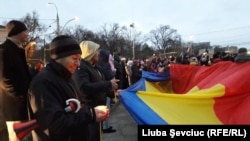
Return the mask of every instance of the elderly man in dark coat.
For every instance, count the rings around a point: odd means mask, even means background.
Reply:
[[[7,36],[8,36],[5,42],[0,45],[0,49],[2,50],[1,60],[2,58],[2,76],[5,81],[3,83],[9,87],[9,91],[6,91],[5,95],[1,98],[1,108],[3,113],[1,113],[1,121],[11,121],[7,123],[10,123],[16,121],[28,120],[27,103],[27,95],[29,86],[31,81],[31,76],[28,67],[25,54],[25,50],[22,45],[22,44],[26,42],[28,38],[28,33],[26,25],[20,21],[13,20],[8,22],[6,26]],[[7,128],[3,128],[1,132],[6,132]],[[5,136],[13,136],[11,135],[5,134]],[[5,141],[4,139],[0,139],[1,141]],[[4,135],[0,132],[1,136]],[[8,133],[11,134],[11,132]]]

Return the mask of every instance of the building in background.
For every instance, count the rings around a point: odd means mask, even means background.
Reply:
[[[5,28],[5,26],[1,25],[0,26],[0,44],[2,44],[6,39],[7,34]]]

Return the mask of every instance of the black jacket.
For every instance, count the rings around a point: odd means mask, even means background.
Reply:
[[[24,49],[20,48],[14,43],[11,40],[7,39],[1,46],[2,49],[3,47],[3,76],[7,79],[8,79],[7,83],[13,86],[14,90],[16,96],[27,96],[27,94],[31,79],[31,75],[30,75],[27,63]]]
[[[49,139],[43,138],[40,133],[40,138],[44,141],[83,141],[87,140],[88,134],[88,124],[95,121],[89,109],[90,108],[85,107],[76,113],[69,112],[65,112],[64,109],[67,105],[66,104],[66,100],[72,98],[78,98],[78,92],[76,86],[71,78],[71,73],[67,70],[61,65],[52,60],[51,59],[48,65],[38,74],[34,78],[31,83],[30,104],[34,113],[34,118],[36,118],[39,125],[39,128],[36,133],[38,133],[47,129],[48,129],[49,133]]]
[[[30,75],[27,63],[24,49],[20,48],[14,43],[11,40],[7,39],[4,43],[0,45],[0,49],[2,50],[2,58],[3,67],[2,65],[3,77],[6,79],[5,83],[13,89],[9,92],[11,93],[15,96],[17,103],[13,104],[11,107],[7,107],[10,113],[5,113],[5,120],[27,120],[28,118],[26,107],[27,99],[28,88],[29,88],[31,80],[31,75]],[[10,99],[5,99],[6,102]]]
[[[115,72],[112,71],[109,61],[110,52],[107,50],[101,49],[100,52],[99,59],[98,66],[100,66],[103,72],[104,76],[106,80],[110,80],[114,78],[115,78]]]
[[[139,80],[140,80],[142,73],[140,70],[139,66],[138,66],[135,64],[133,64],[131,68],[132,72],[131,79],[131,83],[133,84],[137,82]]]
[[[115,76],[116,72],[114,71],[112,71],[111,66],[109,62],[109,60],[110,52],[108,50],[102,49],[100,50],[99,61],[97,64],[99,66],[100,66],[104,75],[105,79],[106,80],[110,81],[111,80],[114,78],[115,78]],[[110,90],[111,91],[106,91],[106,95],[111,98],[114,98],[115,96],[115,95],[114,91]]]
[[[118,82],[118,89],[122,89],[123,88],[122,84],[123,86],[122,81],[123,83],[122,79],[125,79],[123,77],[123,72],[124,74],[123,69],[121,63],[120,57],[116,54],[114,56],[114,65],[116,69],[116,73],[115,78],[121,81]]]
[[[73,77],[77,84],[84,99],[86,99],[86,104],[89,106],[94,107],[98,105],[106,105],[106,96],[107,96],[106,92],[110,90],[112,87],[111,82],[106,80],[105,79],[104,75],[101,68],[97,65],[91,65],[90,63],[83,60],[81,60],[80,67],[75,73],[73,76]]]

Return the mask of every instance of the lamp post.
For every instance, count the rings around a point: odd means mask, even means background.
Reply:
[[[135,59],[135,52],[134,39],[134,31],[133,31],[132,44],[132,51],[133,59]],[[131,26],[130,27],[134,29],[134,23],[133,23],[129,25]]]
[[[50,35],[48,34],[44,34],[44,49],[43,47],[44,54],[43,52],[44,57],[43,55],[44,60],[42,61],[44,61],[44,65],[48,64],[45,62],[47,62],[46,58],[47,56],[46,55],[46,51],[50,51],[50,48],[46,49],[45,45],[46,47],[46,35]]]
[[[78,21],[79,19],[80,18],[76,16],[66,22],[63,27],[61,31],[62,33],[64,30],[64,29],[69,22],[74,21]]]
[[[60,35],[60,25],[59,18],[58,9],[55,3],[49,2],[48,5],[54,5],[56,9],[57,14],[56,15],[56,22],[57,24],[56,35]]]
[[[46,44],[45,37],[44,35],[44,49],[43,47],[44,51],[43,49],[44,53],[44,58],[43,62],[44,60],[44,65],[48,64],[45,62],[47,62],[46,59],[46,51],[49,51],[51,49],[47,49],[45,48]]]
[[[79,18],[76,16],[66,22],[63,27],[61,31],[60,28],[57,29],[56,34],[56,35],[60,35],[61,33],[62,32],[63,32],[64,29],[69,22],[73,21],[77,21]],[[43,47],[44,55],[43,53],[44,57],[43,55],[44,61],[45,64],[46,62],[46,51],[50,51],[50,48],[46,49],[45,47],[46,45],[46,35],[49,35],[54,33],[53,31],[52,33],[46,34],[44,34],[44,49]],[[51,26],[52,25],[47,26],[50,28]]]
[[[46,65],[46,51],[49,51],[50,50],[50,48],[49,49],[47,49],[45,47],[46,46],[46,36],[51,34],[55,32],[49,33],[47,35],[46,33],[43,34],[43,62],[44,62],[44,67]],[[47,28],[46,28],[46,32],[48,29],[51,28],[51,25],[53,23],[49,24],[49,26],[47,26]],[[54,22],[53,22],[54,23]]]

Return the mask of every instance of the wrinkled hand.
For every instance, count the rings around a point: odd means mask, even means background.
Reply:
[[[114,90],[118,89],[118,85],[117,82],[121,81],[117,79],[114,79],[110,80],[110,81],[112,85],[112,90]]]
[[[95,112],[96,116],[96,120],[97,122],[104,121],[108,119],[110,114],[110,111],[107,106],[103,105],[98,106],[94,107]]]
[[[115,95],[118,96],[120,95],[123,90],[124,89],[119,89],[115,91]]]

